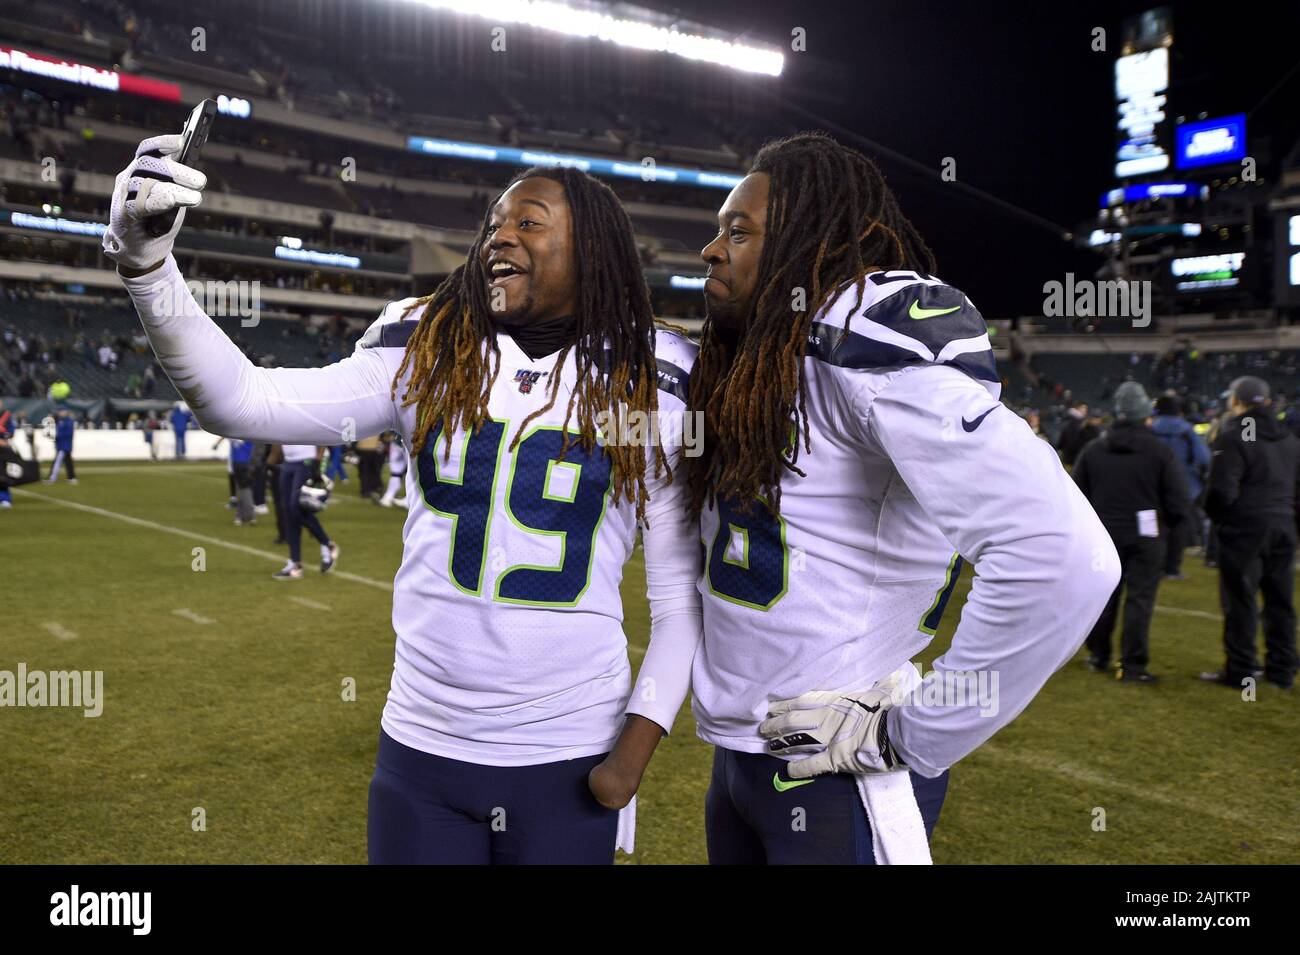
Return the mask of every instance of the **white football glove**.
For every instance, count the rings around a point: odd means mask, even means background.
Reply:
[[[789,778],[800,779],[836,772],[859,774],[904,771],[908,769],[890,744],[887,718],[890,710],[902,701],[901,685],[906,666],[863,692],[815,691],[771,704],[767,718],[759,726],[759,734],[769,741],[768,750],[772,755],[785,756],[808,753],[813,755],[787,763]]]
[[[131,163],[116,177],[108,225],[101,244],[105,254],[121,265],[133,269],[145,269],[162,261],[170,254],[175,238],[183,224],[185,208],[198,205],[207,182],[205,174],[168,158],[179,152],[182,136],[176,134],[152,137],[141,142]],[[156,238],[146,233],[143,222],[146,218],[179,207],[172,229]]]

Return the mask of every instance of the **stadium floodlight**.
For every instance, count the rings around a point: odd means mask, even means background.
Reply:
[[[784,68],[784,56],[778,49],[761,47],[657,25],[604,12],[597,8],[580,8],[552,0],[412,0],[430,8],[488,19],[498,23],[516,23],[577,37],[594,38],[633,48],[664,52],[690,59],[712,63],[745,72],[779,76]]]

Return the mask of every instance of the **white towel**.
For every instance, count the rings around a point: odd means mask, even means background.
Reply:
[[[872,829],[874,854],[878,864],[895,865],[932,865],[924,823],[914,793],[910,771],[858,775],[855,781]],[[922,682],[918,667],[908,662],[880,683],[891,684],[895,705],[905,705]]]
[[[857,787],[871,826],[874,854],[877,864],[892,865],[928,865],[932,864],[924,823],[914,794],[910,773],[905,770],[887,773],[863,774],[856,777]]]
[[[620,849],[629,854],[633,853],[635,845],[636,798],[634,795],[631,800],[623,809],[619,810],[616,839],[616,850]]]

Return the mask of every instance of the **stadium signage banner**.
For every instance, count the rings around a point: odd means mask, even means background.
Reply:
[[[281,245],[274,247],[274,257],[281,259],[337,268],[358,269],[362,267],[362,261],[359,257],[335,252],[325,252],[302,248],[296,249]]]
[[[90,236],[102,236],[106,230],[106,226],[100,223],[74,220],[55,216],[43,216],[14,211],[10,215],[10,221],[13,226],[21,228]]]
[[[669,279],[669,286],[675,289],[698,290],[703,290],[706,280],[706,276],[686,276],[673,274]]]
[[[1188,182],[1165,182],[1161,183],[1143,183],[1109,190],[1102,196],[1102,209],[1124,203],[1130,203],[1165,198],[1172,198],[1196,196],[1207,198],[1209,188],[1200,184]]]
[[[1300,251],[1293,250],[1290,255],[1289,262],[1289,285],[1294,286],[1300,286]],[[1289,220],[1289,244],[1293,247],[1300,246],[1300,215],[1292,215]]]
[[[1279,252],[1274,256],[1276,277],[1275,286],[1277,304],[1292,306],[1300,305],[1300,214],[1287,211],[1276,218],[1276,246]]]
[[[224,94],[220,94],[216,97],[218,114],[244,119],[252,118],[252,105],[249,100],[239,97],[231,97]]]
[[[94,88],[113,93],[125,93],[173,102],[181,101],[181,90],[178,84],[141,77],[67,60],[50,58],[7,46],[0,46],[0,67],[20,72]]]
[[[636,163],[572,154],[561,154],[535,150],[491,146],[468,142],[420,137],[408,137],[408,149],[420,153],[474,161],[526,166],[535,165],[573,167],[588,173],[638,179],[647,182],[665,182],[730,190],[741,181],[742,176],[696,169],[664,166],[649,162]]]
[[[302,247],[301,242],[295,247],[285,242],[275,245],[265,240],[246,237],[234,237],[223,234],[191,229],[183,233],[178,241],[180,248],[211,252],[223,252],[272,258],[340,270],[365,269],[402,274],[407,271],[410,262],[404,257],[395,255],[371,254],[364,258],[341,252],[321,251]],[[91,237],[102,237],[106,229],[106,224],[51,215],[39,215],[13,210],[0,210],[0,224],[8,223],[16,228]]]
[[[1245,113],[1216,119],[1184,124],[1176,129],[1176,162],[1179,169],[1192,168],[1240,161],[1246,154]]]

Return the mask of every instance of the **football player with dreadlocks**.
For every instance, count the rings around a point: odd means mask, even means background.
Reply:
[[[431,295],[388,304],[350,358],[323,369],[260,369],[251,364],[190,297],[170,250],[186,207],[198,204],[205,177],[173,160],[179,136],[147,139],[116,183],[104,249],[117,263],[159,360],[206,429],[266,442],[335,445],[366,434],[395,430],[410,451],[403,558],[394,583],[395,664],[370,792],[368,838],[371,862],[516,863],[611,863],[621,808],[631,800],[650,756],[684,699],[700,630],[698,537],[685,505],[685,481],[671,479],[681,450],[667,427],[654,441],[623,441],[601,421],[682,411],[694,347],[674,333],[656,329],[628,218],[610,188],[575,169],[532,168],[517,175],[490,205],[467,259]],[[632,688],[618,584],[641,525],[653,631],[635,693]],[[172,230],[158,239],[146,233],[145,218],[180,207]]]
[[[934,258],[870,159],[822,134],[804,134],[766,144],[719,212],[719,234],[701,253],[708,266],[705,327],[689,388],[689,406],[706,413],[704,454],[689,464],[689,492],[707,550],[703,578],[705,634],[693,668],[693,703],[700,736],[717,747],[705,813],[711,863],[929,862],[928,842],[945,795],[948,768],[1020,713],[1054,671],[1075,653],[1115,587],[1119,564],[1109,537],[1050,449],[998,401],[999,385],[985,322],[966,295],[935,277]],[[911,661],[931,640],[964,561],[977,573],[952,642],[922,683]]]

